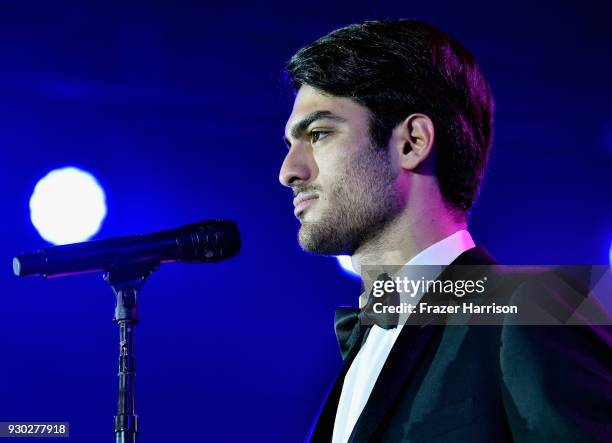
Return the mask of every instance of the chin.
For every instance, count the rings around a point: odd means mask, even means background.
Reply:
[[[334,231],[332,227],[324,226],[320,223],[314,222],[304,221],[298,233],[298,241],[302,249],[305,251],[320,255],[332,256],[345,254],[346,250],[344,242],[339,241],[339,237]]]
[[[307,208],[300,214],[299,219],[301,223],[317,223],[321,216],[320,213],[320,208],[316,207],[318,202]]]

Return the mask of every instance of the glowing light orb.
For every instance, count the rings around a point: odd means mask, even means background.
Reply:
[[[30,216],[32,223],[42,238],[53,244],[65,244],[86,241],[98,232],[107,213],[105,193],[95,178],[89,173],[74,167],[66,167],[51,171],[37,183],[29,202],[30,210]]]
[[[350,256],[346,255],[341,255],[343,256],[336,256],[337,261],[340,266],[344,271],[346,273],[352,276],[358,276],[352,265],[351,259]]]

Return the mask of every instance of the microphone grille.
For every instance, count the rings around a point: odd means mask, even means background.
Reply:
[[[181,258],[186,261],[199,262],[214,262],[228,259],[235,256],[239,253],[241,245],[241,238],[238,226],[235,222],[228,220],[209,220],[202,222],[193,224],[181,228],[186,235],[179,239],[179,247],[181,250]]]

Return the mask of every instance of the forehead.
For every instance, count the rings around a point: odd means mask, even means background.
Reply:
[[[367,108],[348,98],[342,97],[337,97],[325,94],[318,90],[308,85],[304,85],[299,89],[294,102],[292,112],[288,119],[286,127],[286,133],[289,133],[291,127],[310,114],[317,111],[329,111],[345,119],[348,123],[359,124],[368,123],[369,119],[369,112]]]

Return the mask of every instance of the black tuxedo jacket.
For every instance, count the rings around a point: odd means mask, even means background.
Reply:
[[[385,363],[350,437],[349,442],[583,442],[612,442],[612,362],[610,350],[611,336],[609,327],[555,326],[407,325],[402,330]],[[344,377],[356,354],[357,349],[346,360],[322,407],[307,441],[330,442]],[[446,269],[457,265],[488,265],[497,263],[482,247],[466,251]]]

